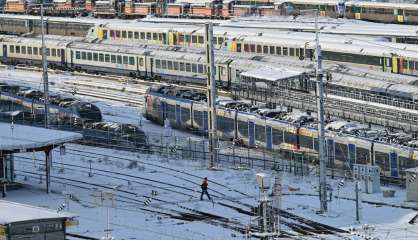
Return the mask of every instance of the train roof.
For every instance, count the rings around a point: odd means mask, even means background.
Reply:
[[[380,2],[362,1],[349,1],[347,2],[346,3],[346,7],[347,6],[369,7],[381,8],[396,9],[415,10],[418,10],[418,4],[409,3],[395,2],[397,3],[391,2]],[[290,0],[292,1],[294,0]]]
[[[274,3],[274,4],[279,5],[285,3],[292,3],[310,5],[316,4],[320,5],[319,4],[323,5],[324,4],[329,5],[333,5],[334,6],[339,3],[344,3],[344,1],[342,0],[305,0],[276,0]]]
[[[342,74],[335,73],[332,75],[332,79],[329,83],[336,85],[357,89],[361,89],[367,91],[393,95],[394,96],[402,97],[414,99],[418,99],[418,86],[416,86],[405,84],[399,84],[391,82],[373,79],[357,76]]]

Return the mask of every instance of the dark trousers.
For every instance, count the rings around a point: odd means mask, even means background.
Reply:
[[[203,195],[206,194],[206,196],[207,196],[209,200],[211,200],[210,196],[207,190],[208,189],[202,189],[201,196],[201,200],[203,200]]]

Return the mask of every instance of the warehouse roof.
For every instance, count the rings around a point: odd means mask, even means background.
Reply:
[[[68,218],[74,218],[77,216],[71,213],[63,212],[58,212],[55,210],[33,206],[9,201],[0,200],[0,224],[4,225],[7,224],[18,222],[35,220],[42,219]]]
[[[45,147],[51,145],[58,145],[67,142],[81,139],[82,135],[78,133],[48,129],[28,126],[22,125],[12,125],[8,123],[0,123],[0,151],[26,152],[29,149],[40,148]]]

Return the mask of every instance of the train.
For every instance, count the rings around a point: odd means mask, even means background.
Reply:
[[[195,1],[191,0],[173,1],[166,2],[162,1],[106,0],[86,0],[82,1],[72,0],[55,0],[45,6],[45,13],[48,15],[62,15],[70,16],[91,15],[95,17],[112,18],[118,17],[123,18],[137,18],[152,15],[164,17],[183,18],[228,19],[236,17],[254,15],[263,16],[296,15],[307,9],[318,9],[320,15],[338,18],[344,17],[346,18],[388,23],[397,23],[418,24],[418,4],[362,1],[326,0],[286,0],[266,1],[264,0],[252,1],[243,0],[239,1],[223,0]],[[39,14],[39,6],[33,4],[29,1],[23,0],[7,0],[4,9],[4,13],[31,14]]]
[[[145,151],[148,147],[146,134],[138,127],[134,125],[104,121],[100,109],[95,105],[89,102],[79,100],[73,97],[55,93],[50,93],[49,100],[49,118],[50,127],[65,130],[76,131],[83,134],[84,141],[88,144],[98,143],[101,145],[105,144],[109,147],[130,148],[140,148]],[[0,83],[0,121],[12,121],[16,123],[38,125],[44,125],[44,96],[43,92],[32,88],[4,83]]]
[[[278,114],[262,114],[261,109],[244,102],[228,100],[218,101],[217,108],[217,134],[220,139],[234,142],[252,147],[263,148],[269,151],[278,151],[283,150],[303,152],[310,154],[317,154],[318,148],[318,133],[309,114],[295,114],[299,117],[292,117],[278,118],[285,110],[277,108],[269,111]],[[368,164],[380,166],[382,175],[396,178],[405,176],[405,169],[415,167],[418,156],[416,145],[412,146],[407,144],[394,144],[376,137],[369,136],[365,137],[327,130],[326,135],[326,144],[328,155],[328,166],[343,169],[350,169],[353,164]],[[195,133],[207,134],[208,127],[207,123],[208,115],[206,102],[202,100],[197,101],[189,97],[178,95],[173,86],[163,86],[159,85],[150,87],[146,92],[144,114],[146,118],[157,123],[162,124],[168,120],[171,127],[186,130],[191,130]]]
[[[322,52],[322,59],[336,62],[349,63],[365,66],[371,66],[381,71],[418,76],[418,57],[416,53],[418,49],[418,45],[384,42],[376,39],[325,34],[321,34],[320,41]],[[268,55],[292,57],[296,59],[314,61],[316,43],[314,33],[287,31],[278,31],[266,29],[247,29],[231,27],[214,26],[214,45],[217,49],[221,49],[231,52],[246,54]],[[100,40],[107,40],[120,43],[147,43],[174,46],[179,46],[204,48],[204,32],[201,25],[196,24],[180,25],[165,23],[154,23],[138,22],[140,23],[125,24],[111,23],[96,27],[94,36]]]
[[[68,38],[47,36],[47,55],[49,67],[67,70],[84,71],[96,74],[117,74],[156,81],[162,81],[180,84],[194,84],[200,86],[206,84],[207,74],[207,69],[204,50],[200,49],[146,45],[138,45],[134,48],[127,45],[120,45],[94,42],[72,41]],[[368,69],[362,69],[325,63],[324,67],[329,91],[328,106],[330,115],[344,116],[350,119],[363,119],[367,122],[392,127],[413,133],[418,131],[418,116],[416,98],[417,90],[415,86],[416,77],[396,74],[375,72]],[[274,83],[280,82],[284,83],[289,79],[296,79],[295,86],[302,85],[306,87],[314,73],[312,62],[286,58],[287,57],[247,55],[216,51],[215,77],[218,87],[231,91],[238,95],[245,95],[247,99],[254,96],[254,101],[269,99],[273,95],[273,101],[290,103],[305,108],[313,108],[315,100],[302,100],[314,98],[315,88],[293,89],[284,93],[274,92],[258,96],[259,92],[253,93],[251,85],[246,84],[247,79]],[[40,53],[41,41],[37,38],[33,38],[2,36],[0,40],[0,58],[3,63],[12,64],[41,65],[41,57]],[[266,90],[281,90],[276,85]],[[352,110],[340,111],[347,106],[352,106]],[[267,77],[265,73],[271,73]]]
[[[97,42],[134,45],[139,44],[153,44],[177,47],[179,46],[203,48],[204,33],[201,25],[197,24],[180,25],[173,23],[130,22],[129,24],[122,22],[80,21],[80,25],[76,26],[74,21],[66,24],[62,18],[48,22],[48,33],[57,35],[86,36],[97,38]],[[322,58],[328,61],[353,64],[382,71],[417,76],[418,74],[418,59],[417,54],[418,46],[413,44],[393,43],[383,41],[379,38],[353,37],[328,34],[321,34],[320,42],[322,49]],[[315,43],[313,34],[308,32],[280,31],[272,29],[260,28],[242,29],[231,23],[232,26],[214,26],[215,47],[224,51],[242,54],[253,54],[269,56],[285,56],[297,59],[314,61]],[[4,19],[4,24],[0,24],[0,29],[8,33],[12,27],[17,32],[34,33],[38,32],[38,21],[32,22],[13,17]],[[10,23],[15,20],[21,22],[20,26]]]

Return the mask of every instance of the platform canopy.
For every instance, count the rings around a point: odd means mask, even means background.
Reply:
[[[78,133],[66,131],[55,130],[29,126],[12,124],[8,123],[0,123],[0,152],[26,152],[47,147],[56,146],[63,144],[67,142],[78,140],[82,138],[82,135]]]

